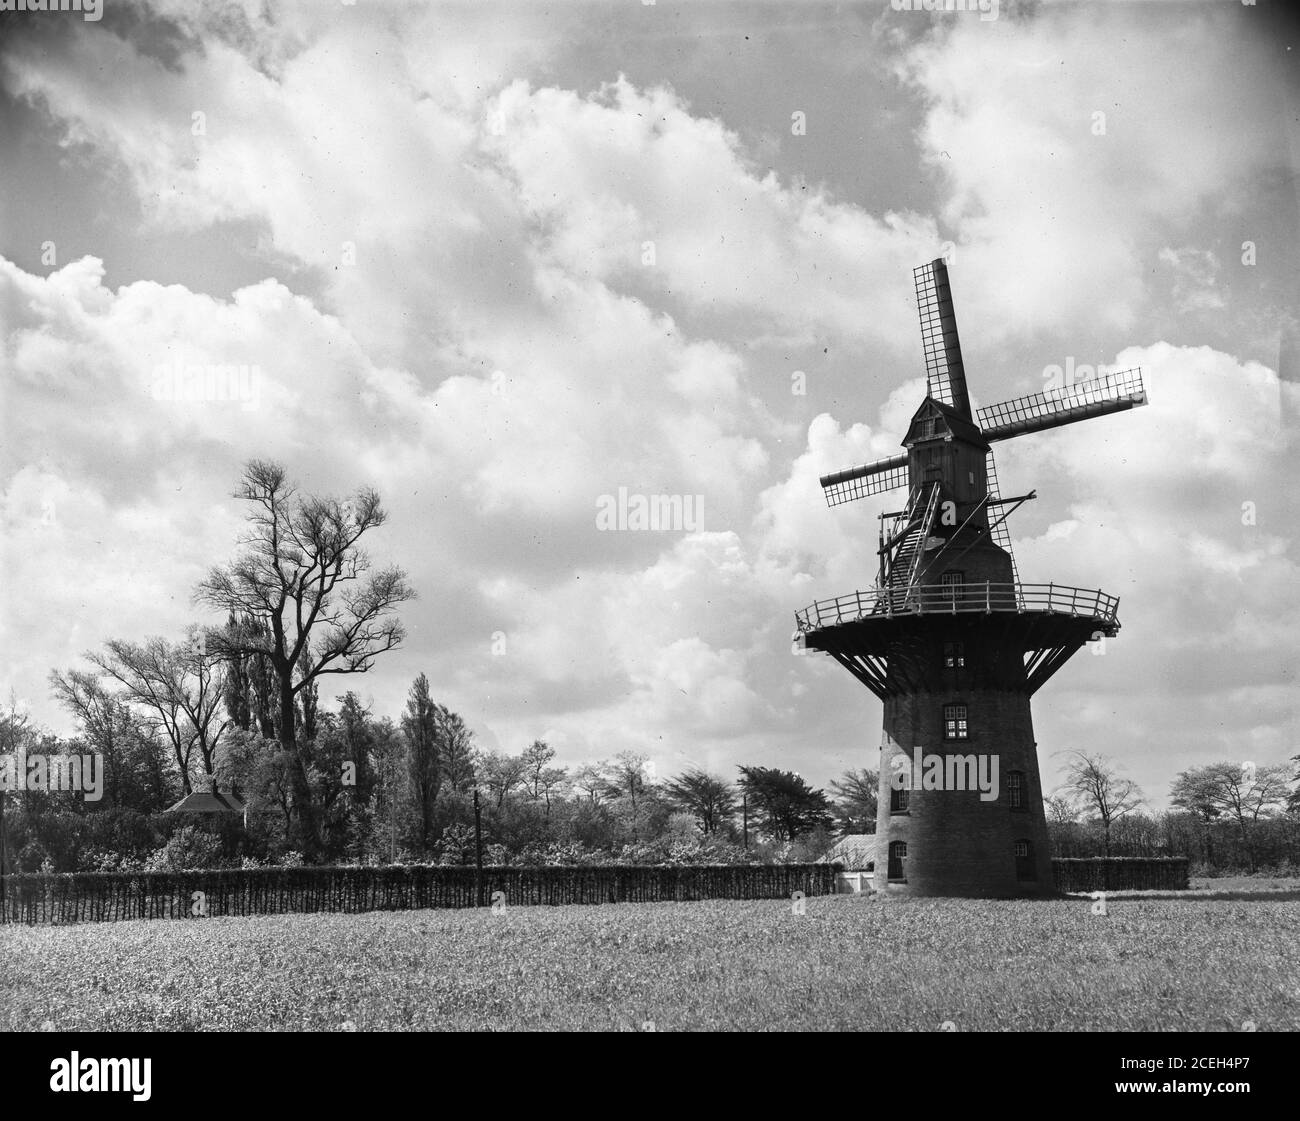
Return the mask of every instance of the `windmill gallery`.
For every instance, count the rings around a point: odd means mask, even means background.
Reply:
[[[913,270],[928,390],[902,441],[906,453],[824,476],[820,481],[830,506],[905,488],[903,508],[879,514],[878,575],[874,587],[815,603],[796,614],[798,643],[833,657],[884,703],[876,861],[878,881],[891,893],[1004,898],[1052,893],[1053,881],[1029,698],[1087,642],[1118,634],[1117,598],[1096,590],[1020,581],[1005,522],[1010,513],[1037,494],[1001,498],[991,444],[1146,404],[1140,370],[1117,371],[981,409],[971,410],[946,264],[940,258]],[[979,784],[895,781],[895,776],[917,776],[907,745],[927,764],[985,756],[998,761],[1002,778],[991,798]]]

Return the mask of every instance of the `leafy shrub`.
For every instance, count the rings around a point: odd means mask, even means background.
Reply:
[[[79,859],[80,870],[96,872],[122,872],[139,871],[144,869],[144,863],[128,854],[101,850],[96,848],[90,848],[83,851]]]
[[[221,840],[193,825],[185,825],[177,830],[166,843],[151,853],[145,862],[145,870],[152,872],[170,872],[205,869],[221,866],[222,847]]]

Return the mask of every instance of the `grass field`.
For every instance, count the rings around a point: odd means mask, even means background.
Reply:
[[[497,1029],[672,1030],[939,1030],[948,1022],[957,1030],[1241,1030],[1248,1021],[1260,1031],[1300,1030],[1300,883],[1248,881],[1195,883],[1193,893],[1120,893],[1108,898],[1106,916],[1094,915],[1090,900],[1024,901],[877,900],[862,896],[810,898],[801,916],[786,902],[720,902],[266,917],[118,923],[57,928],[0,927],[0,1028],[8,1030],[378,1030]]]

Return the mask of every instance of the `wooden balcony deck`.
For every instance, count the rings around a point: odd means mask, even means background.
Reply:
[[[796,614],[798,629],[805,634],[833,626],[916,615],[997,614],[1058,615],[1094,621],[1107,630],[1118,629],[1117,613],[1119,598],[1100,591],[1053,584],[1008,584],[985,583],[959,585],[916,585],[892,588],[873,588],[814,603]]]

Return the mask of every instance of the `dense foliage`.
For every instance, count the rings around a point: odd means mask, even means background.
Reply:
[[[428,698],[426,681],[420,680],[402,724],[374,717],[352,692],[340,698],[339,710],[315,713],[315,738],[298,744],[308,761],[307,778],[316,812],[317,864],[463,864],[474,862],[480,837],[485,863],[523,865],[598,863],[670,864],[795,862],[816,859],[831,844],[833,825],[826,796],[789,774],[797,796],[771,817],[768,802],[755,801],[746,830],[741,790],[717,776],[692,771],[676,780],[659,781],[646,757],[629,752],[572,769],[554,765],[554,750],[537,740],[517,756],[477,750],[462,717]],[[193,789],[216,789],[248,803],[248,816],[164,812],[185,790],[174,765],[153,785],[134,783],[91,803],[75,792],[23,791],[5,799],[6,866],[10,872],[132,871],[296,863],[306,850],[286,757],[278,741],[262,734],[251,726],[226,730],[211,775],[194,775]],[[29,728],[13,713],[0,719],[0,732],[21,752],[94,750],[93,732],[68,743]],[[134,743],[147,744],[149,731],[137,725]]]

